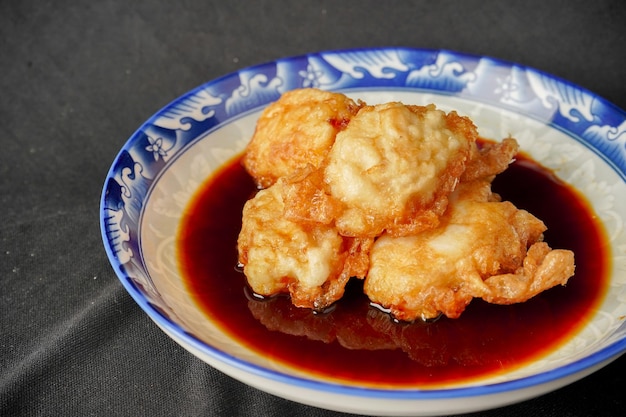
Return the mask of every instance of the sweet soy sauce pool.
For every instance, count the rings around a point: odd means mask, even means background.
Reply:
[[[476,298],[458,319],[441,318],[429,323],[396,323],[386,314],[370,306],[359,281],[350,282],[344,297],[328,312],[317,314],[293,307],[288,297],[278,296],[263,300],[257,299],[248,291],[244,275],[236,269],[237,259],[236,241],[241,224],[241,210],[246,200],[253,194],[255,187],[237,159],[224,167],[205,184],[192,201],[180,230],[178,249],[188,288],[206,314],[240,342],[273,359],[327,378],[380,387],[434,387],[493,375],[516,368],[556,348],[579,330],[590,317],[607,287],[608,278],[607,243],[601,228],[585,200],[576,192],[530,159],[520,155],[512,165],[493,182],[493,189],[506,199],[541,218],[549,226],[544,238],[553,248],[573,249],[576,259],[576,272],[565,287],[555,287],[524,303],[508,306],[490,305]]]

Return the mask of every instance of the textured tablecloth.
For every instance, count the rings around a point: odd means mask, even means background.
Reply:
[[[287,56],[332,49],[383,46],[399,46],[448,49],[518,62],[563,77],[626,109],[626,3],[622,1],[353,1],[202,1],[132,0],[70,1],[3,0],[0,7],[0,416],[336,416],[341,414],[306,406],[269,395],[231,379],[192,356],[162,333],[126,293],[107,260],[99,229],[99,200],[104,178],[117,152],[135,129],[158,109],[194,87],[237,69]],[[539,398],[477,415],[550,416],[620,415],[626,408],[624,397],[626,358],[622,358],[587,378]]]

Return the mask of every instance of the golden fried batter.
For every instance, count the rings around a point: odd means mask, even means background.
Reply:
[[[265,188],[272,184],[280,177],[287,176],[308,165],[318,167],[328,152],[335,139],[336,134],[345,127],[353,116],[359,110],[359,105],[345,95],[310,88],[294,90],[283,94],[280,99],[267,107],[258,120],[254,134],[247,148],[243,161],[244,166],[260,187]]]
[[[416,106],[393,102],[373,106],[355,102],[344,95],[313,89],[301,89],[287,93],[263,112],[242,161],[261,189],[245,206],[238,243],[239,259],[252,291],[265,296],[288,292],[295,306],[322,310],[343,296],[345,286],[350,277],[365,278],[364,291],[372,301],[388,309],[399,320],[430,319],[442,314],[452,318],[458,317],[474,297],[479,297],[491,303],[506,304],[522,302],[553,286],[566,283],[575,271],[572,251],[552,250],[543,240],[544,224],[528,212],[520,210],[491,191],[491,181],[508,166],[518,151],[518,143],[512,138],[479,147],[477,129],[469,118],[438,110],[434,105]]]
[[[335,229],[326,225],[294,222],[284,218],[284,196],[289,185],[282,179],[268,188],[260,191],[246,203],[243,210],[242,227],[238,239],[239,260],[252,290],[258,294],[266,296],[286,292],[290,293],[295,306],[316,309],[323,309],[341,297],[348,279],[353,276],[364,277],[368,267],[367,254],[373,240],[347,238],[339,235]]]
[[[512,138],[507,138],[498,143],[486,143],[480,149],[474,145],[472,149],[472,155],[461,177],[461,182],[467,182],[478,179],[485,179],[492,178],[496,175],[506,170],[519,150],[519,146],[516,140]]]
[[[458,116],[455,112],[447,114],[433,106],[408,106],[395,102],[373,106],[364,106],[353,119],[344,131],[339,132],[328,156],[328,162],[324,170],[324,181],[331,196],[343,204],[343,211],[336,220],[336,226],[342,235],[375,237],[385,231],[395,235],[411,234],[437,225],[439,216],[445,211],[448,195],[454,188],[464,170],[477,136],[476,128],[468,118]]]
[[[559,284],[564,285],[574,272],[574,260],[572,251],[550,249],[546,243],[541,241],[546,225],[526,211],[517,209],[511,202],[500,202],[490,189],[490,181],[477,180],[472,182],[462,183],[450,198],[448,210],[442,218],[440,227],[416,235],[396,238],[386,235],[378,239],[371,250],[370,269],[363,289],[372,301],[390,309],[392,314],[400,320],[431,319],[443,314],[451,318],[457,318],[475,296],[497,304],[510,304],[525,301],[542,291]]]

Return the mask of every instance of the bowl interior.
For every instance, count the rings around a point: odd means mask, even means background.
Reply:
[[[598,151],[558,129],[539,120],[492,105],[454,96],[413,91],[347,90],[343,92],[371,104],[395,100],[415,104],[435,103],[446,111],[455,110],[470,117],[478,127],[481,136],[498,140],[511,135],[518,140],[522,149],[541,164],[554,170],[559,177],[583,192],[604,224],[611,244],[612,267],[610,288],[592,319],[583,329],[561,347],[539,360],[502,375],[494,376],[462,384],[487,384],[513,380],[548,371],[573,363],[624,337],[622,327],[626,310],[626,274],[619,249],[626,244],[626,235],[623,230],[623,221],[626,217],[626,185],[619,174]],[[200,137],[175,155],[151,187],[144,202],[138,230],[141,256],[146,268],[141,288],[148,299],[164,316],[181,330],[211,347],[248,363],[289,375],[311,378],[308,374],[266,357],[242,345],[209,319],[193,299],[185,286],[183,273],[177,260],[176,237],[184,212],[195,192],[218,169],[241,153],[253,132],[260,110],[243,114]]]

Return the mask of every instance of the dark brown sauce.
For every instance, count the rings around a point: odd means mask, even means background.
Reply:
[[[273,359],[327,378],[380,387],[434,387],[509,371],[553,350],[577,332],[590,317],[607,288],[609,266],[607,241],[600,225],[587,203],[578,193],[531,160],[520,155],[515,163],[494,181],[493,189],[508,200],[536,215],[549,226],[544,239],[554,248],[572,249],[576,257],[576,273],[565,287],[555,287],[524,303],[508,306],[490,305],[476,298],[458,320],[444,318],[428,323],[396,323],[386,314],[370,306],[359,281],[349,283],[345,296],[328,312],[321,314],[293,307],[286,295],[260,300],[250,294],[243,274],[236,269],[237,259],[236,241],[241,224],[241,210],[245,201],[255,192],[255,187],[237,159],[227,165],[206,182],[190,204],[179,233],[178,252],[188,289],[206,314],[240,342]]]

